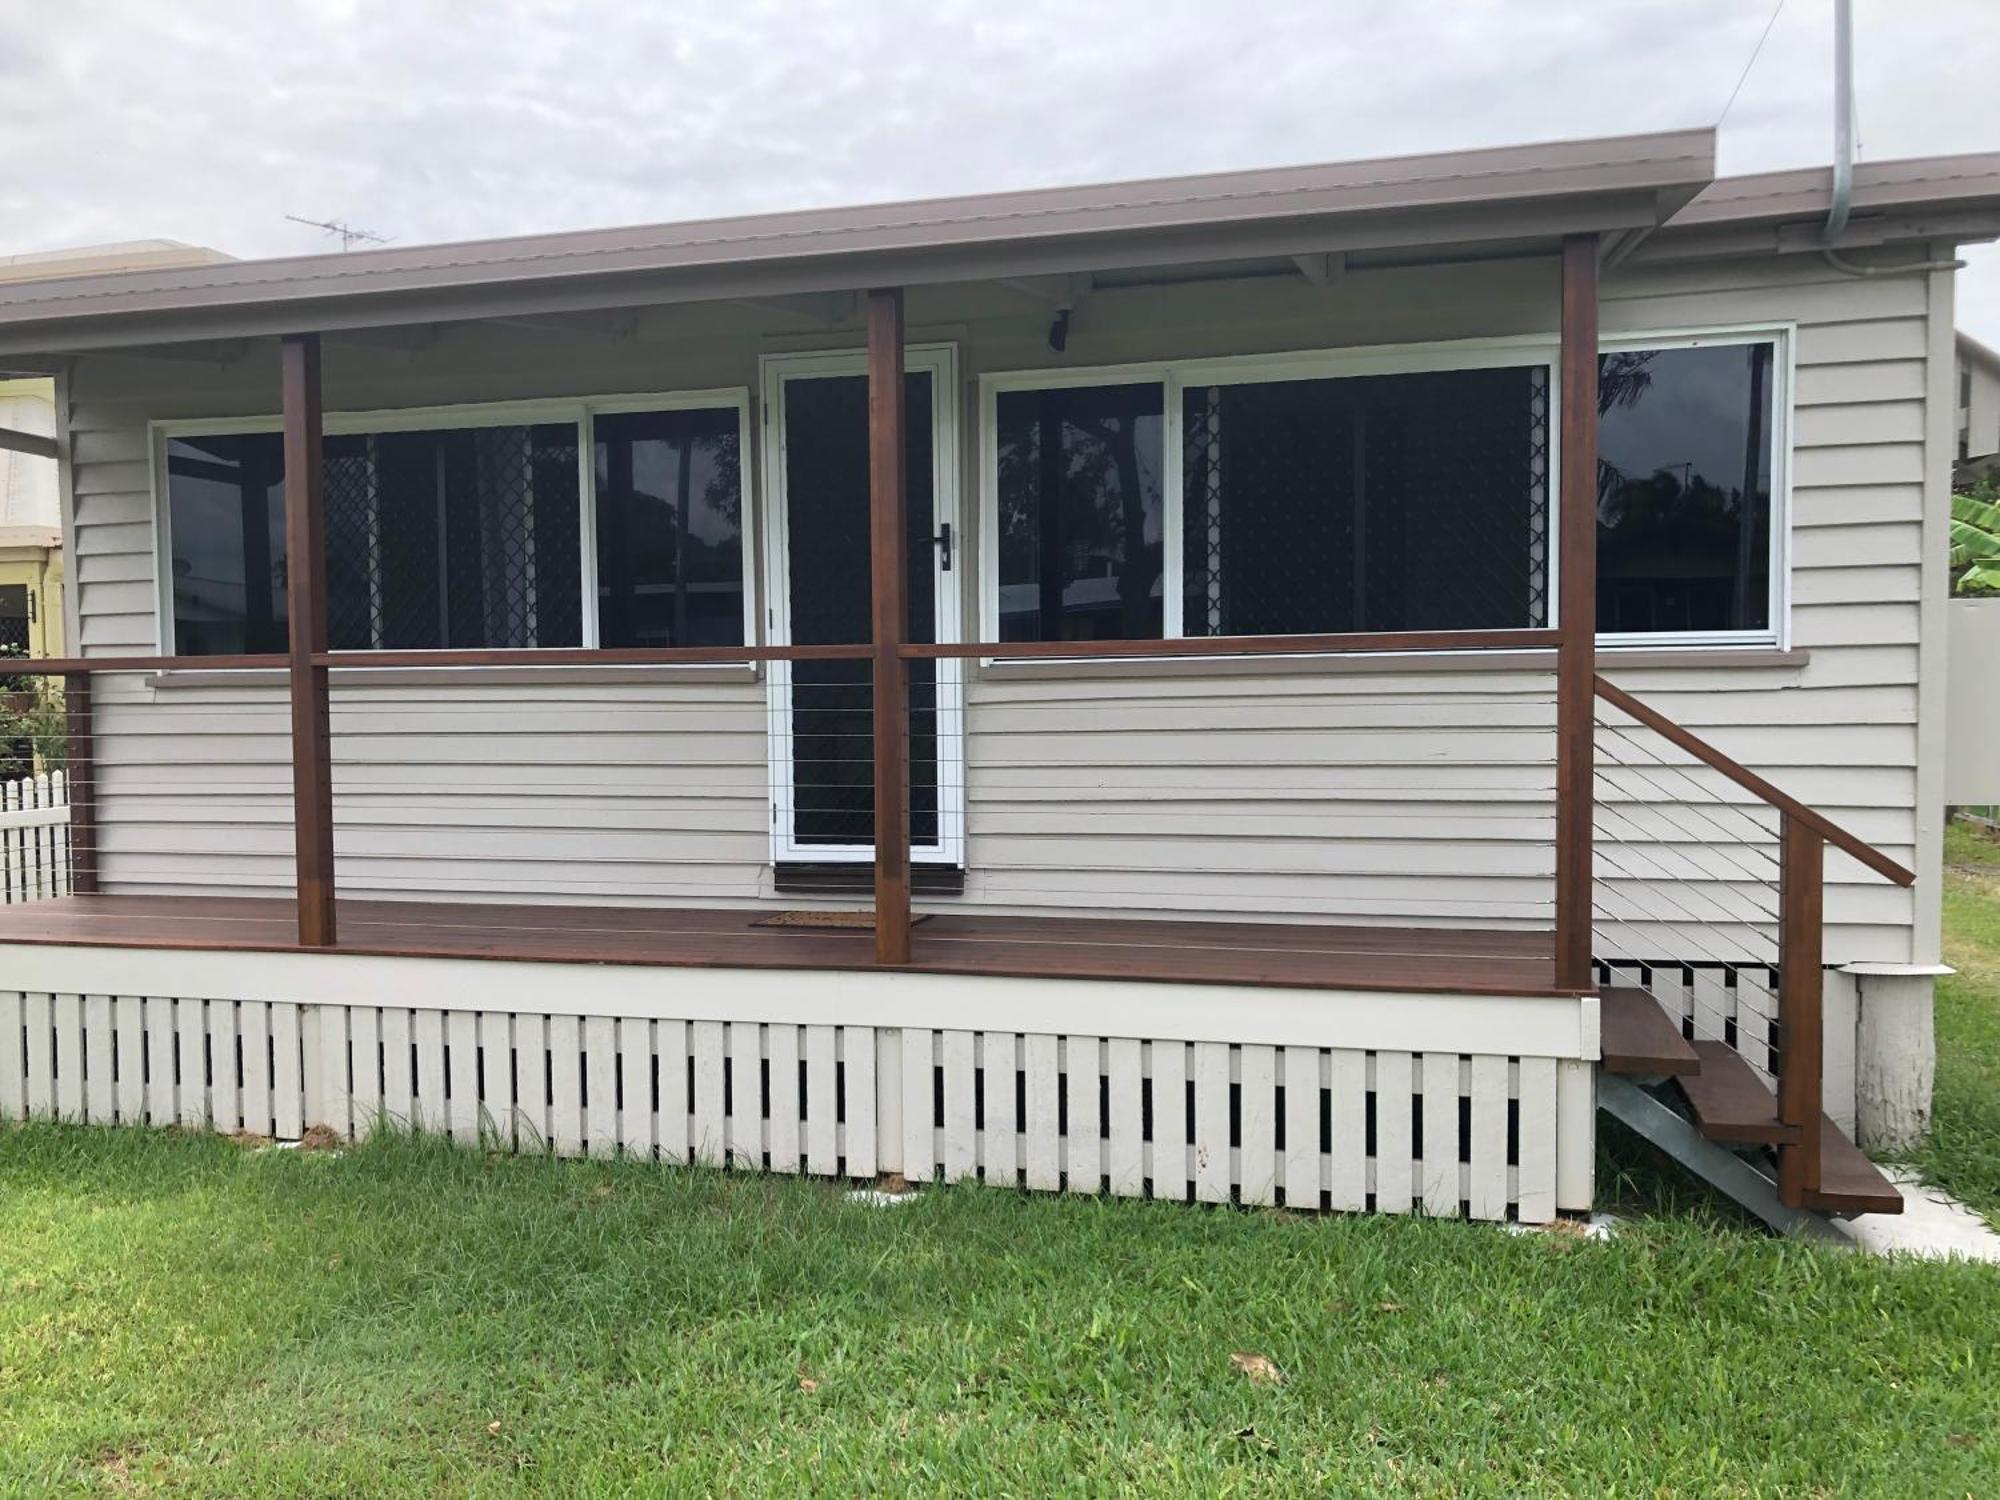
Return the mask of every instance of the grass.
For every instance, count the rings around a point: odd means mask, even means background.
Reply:
[[[1962,822],[1947,827],[1945,850],[1944,928],[1946,961],[1959,972],[1939,982],[1935,1015],[1938,1057],[1932,1137],[1916,1160],[1929,1179],[1970,1203],[2000,1228],[2000,844]]]
[[[864,1209],[820,1183],[610,1163],[497,1157],[393,1138],[339,1156],[248,1150],[216,1138],[36,1125],[0,1131],[0,1493],[324,1494],[962,1492],[1007,1494],[1308,1492],[1749,1494],[1765,1492],[1963,1494],[2000,1491],[2000,1275],[1963,1264],[1891,1264],[1768,1239],[1686,1211],[1640,1222],[1609,1244],[1423,1219],[1325,1218],[940,1188],[897,1210]],[[1258,1383],[1232,1364],[1237,1351],[1274,1361],[1283,1381]]]

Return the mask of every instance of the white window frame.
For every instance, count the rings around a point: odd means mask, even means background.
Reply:
[[[1599,334],[1600,354],[1638,350],[1771,344],[1770,514],[1768,520],[1768,626],[1759,629],[1707,631],[1599,632],[1597,646],[1606,651],[1689,648],[1791,648],[1791,611],[1793,392],[1795,388],[1796,324],[1787,322]]]
[[[620,394],[576,400],[535,400],[325,412],[321,424],[326,435],[560,423],[573,423],[578,434],[581,615],[579,640],[586,650],[599,646],[601,626],[597,586],[596,505],[593,417],[599,414],[698,409],[734,409],[738,419],[742,541],[743,639],[747,645],[757,641],[758,604],[750,390],[747,386]],[[283,432],[282,414],[244,417],[156,420],[148,424],[160,655],[175,654],[171,513],[166,447],[172,438]]]
[[[1184,457],[1183,396],[1186,387],[1540,365],[1546,371],[1547,408],[1546,469],[1547,627],[1560,626],[1560,334],[1552,333],[1514,337],[1358,347],[1261,355],[1159,360],[1112,365],[1011,370],[982,374],[979,381],[979,623],[984,641],[999,641],[999,600],[997,396],[1002,392],[1157,382],[1163,387],[1163,637],[1184,637],[1183,476]],[[1600,354],[1635,349],[1773,343],[1772,378],[1770,563],[1771,626],[1757,630],[1696,632],[1605,632],[1596,638],[1603,649],[1789,647],[1790,609],[1792,393],[1795,385],[1796,324],[1782,323],[1609,333],[1599,336]],[[982,662],[1008,661],[1002,650]]]

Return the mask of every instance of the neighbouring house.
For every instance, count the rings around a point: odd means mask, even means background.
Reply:
[[[63,593],[62,535],[55,434],[55,381],[47,376],[0,377],[0,655],[53,656],[62,651]],[[216,252],[163,239],[0,257],[0,287],[33,280],[220,262],[228,258]]]
[[[62,559],[54,431],[54,382],[46,379],[0,379],[0,655],[50,656],[61,653]]]
[[[1851,1140],[1895,1144],[1924,1126],[1939,931],[1946,513],[1955,426],[1951,248],[2000,234],[2000,156],[1862,164],[1836,257],[1823,255],[1829,170],[1716,179],[1713,132],[1703,131],[83,278],[0,289],[0,369],[56,375],[74,655],[63,662],[77,788],[70,895],[0,912],[0,1110],[294,1133],[395,1119],[539,1150],[657,1155],[772,1169],[1534,1220],[1591,1206],[1600,1104],[1784,1226],[1900,1204]]]
[[[1963,332],[1956,334],[1957,360],[1957,439],[1955,452],[1958,462],[2000,455],[2000,354]]]

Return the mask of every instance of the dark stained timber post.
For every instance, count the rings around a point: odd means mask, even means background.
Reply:
[[[66,743],[65,775],[69,804],[69,891],[81,895],[97,894],[99,887],[96,843],[97,813],[94,726],[91,679],[88,673],[72,673],[63,678]]]
[[[909,768],[907,666],[901,654],[906,628],[907,546],[905,526],[903,293],[899,288],[871,290],[867,304],[872,644],[872,732],[874,784],[875,928],[877,963],[904,965],[910,961]]]
[[[316,334],[287,335],[282,341],[283,435],[289,675],[299,943],[307,947],[331,947],[336,941],[328,668],[314,659],[327,651],[327,631],[322,412],[319,341]]]
[[[1824,839],[1802,820],[1786,815],[1781,824],[1779,1048],[1778,1109],[1780,1123],[1796,1130],[1796,1141],[1779,1146],[1779,1196],[1787,1207],[1801,1207],[1820,1188],[1822,1099],[1824,1049],[1823,994]]]
[[[1561,260],[1560,391],[1558,561],[1557,790],[1555,868],[1556,981],[1558,987],[1584,989],[1592,985],[1592,894],[1596,581],[1596,522],[1598,407],[1598,247],[1595,235],[1576,235],[1563,240]]]

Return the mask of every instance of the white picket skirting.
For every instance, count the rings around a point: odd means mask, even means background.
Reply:
[[[0,903],[15,903],[64,895],[69,893],[69,833],[70,813],[65,773],[60,771],[0,782]]]
[[[1588,1060],[1105,1035],[530,1011],[0,991],[0,1116],[197,1127],[294,1137],[314,1123],[362,1137],[382,1121],[525,1150],[645,1158],[866,1180],[884,1172],[1032,1189],[1345,1210],[1412,1211],[1540,1221],[1589,1204],[1594,1103]]]

